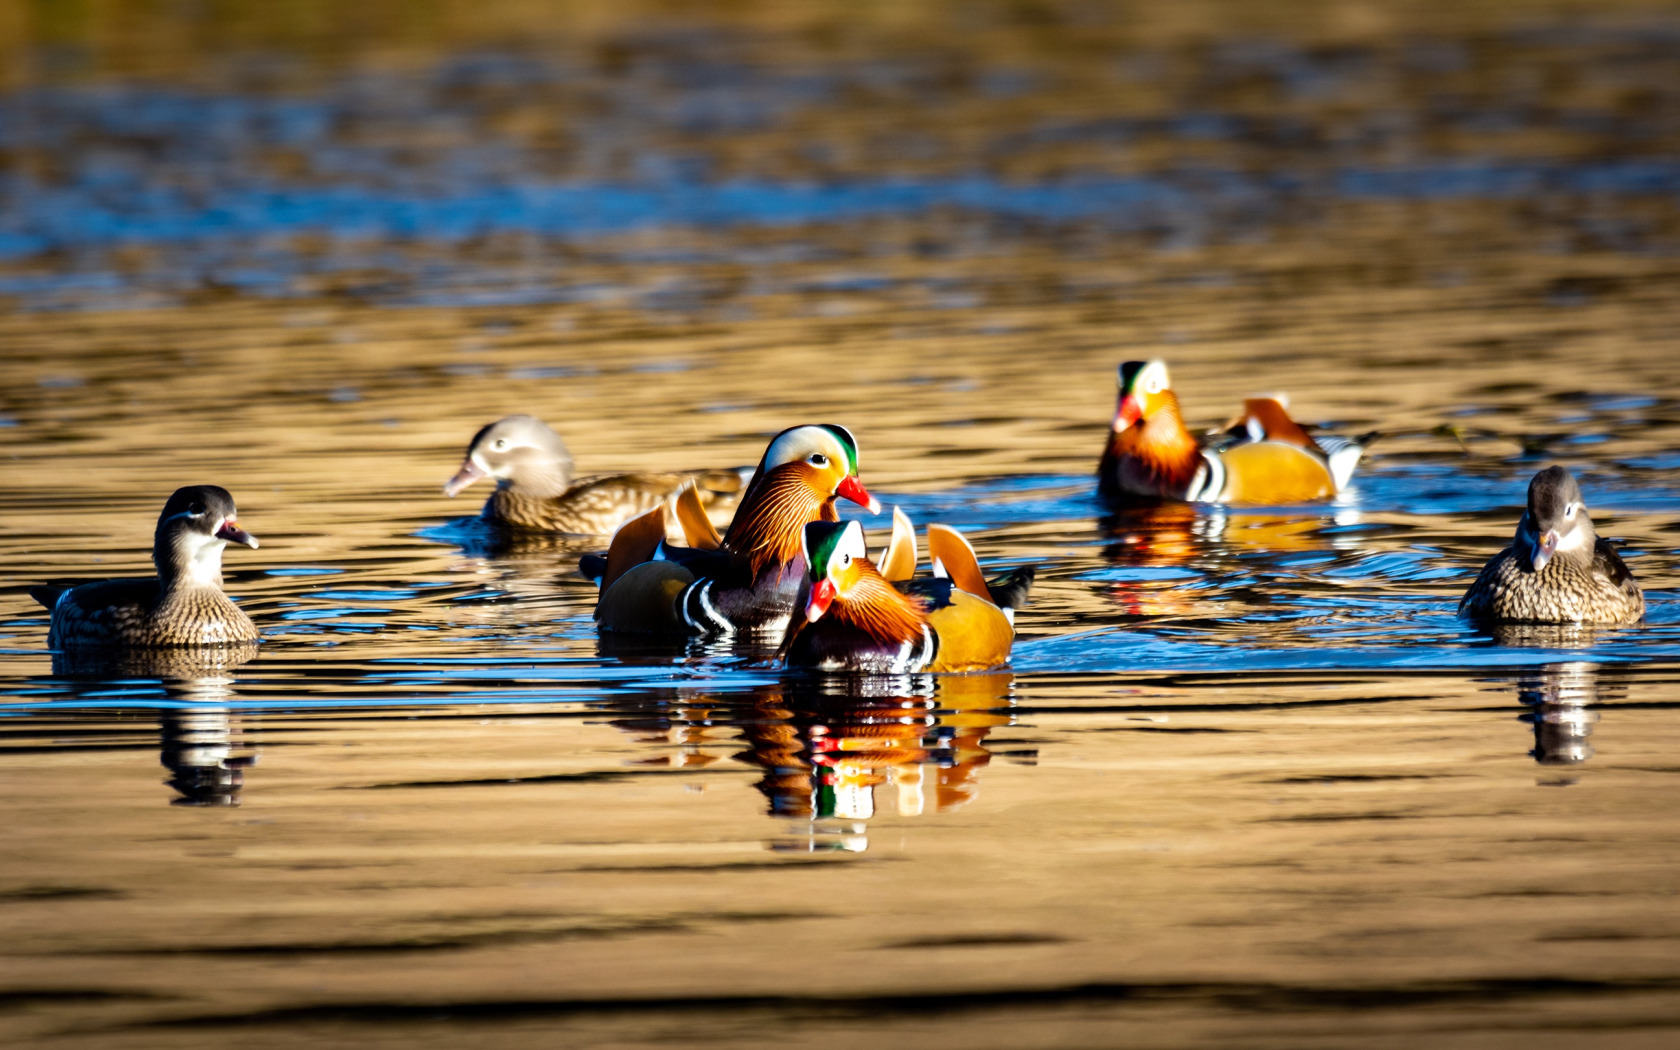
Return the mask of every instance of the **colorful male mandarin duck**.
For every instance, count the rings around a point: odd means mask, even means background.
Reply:
[[[686,484],[694,484],[703,504],[713,511],[727,510],[742,489],[741,472],[630,473],[573,478],[573,459],[559,435],[534,415],[511,415],[484,427],[472,439],[460,470],[443,486],[445,494],[452,497],[482,478],[495,479],[497,487],[483,507],[483,519],[507,527],[552,533],[608,535],[626,521],[659,505]]]
[[[41,585],[31,588],[31,596],[52,611],[48,646],[60,650],[102,648],[131,649],[255,642],[259,635],[254,624],[222,591],[222,551],[229,541],[257,549],[258,541],[238,526],[234,501],[225,489],[215,486],[190,486],[176,490],[164,506],[155,530],[152,557],[158,571],[156,578],[108,580],[72,586]]]
[[[663,509],[648,512],[618,529],[604,563],[598,556],[586,556],[581,565],[586,575],[600,575],[602,589],[595,616],[602,630],[653,634],[782,631],[790,618],[805,570],[800,531],[808,522],[839,520],[834,501],[841,496],[878,514],[880,506],[859,481],[857,442],[845,427],[827,424],[792,427],[773,438],[747,487],[727,534],[717,537],[690,487],[680,491],[675,505],[692,547],[673,547],[665,544]]]
[[[1629,624],[1642,620],[1646,608],[1641,590],[1611,542],[1597,536],[1575,478],[1563,467],[1553,466],[1537,473],[1529,485],[1526,510],[1517,525],[1513,543],[1488,562],[1459,604],[1459,614],[1482,622],[1570,624],[1576,623]]]
[[[809,576],[798,598],[804,614],[795,618],[782,647],[786,665],[820,670],[892,674],[981,670],[1007,663],[1014,638],[1013,609],[1024,603],[1035,569],[1026,566],[990,583],[983,578],[972,549],[956,530],[933,524],[927,532],[937,574],[932,578],[908,579],[908,570],[914,567],[913,545],[907,560],[901,556],[900,529],[909,533],[908,522],[895,512],[895,541],[882,556],[887,575],[866,557],[861,523],[814,522],[803,529]]]
[[[1221,433],[1201,441],[1186,428],[1164,361],[1126,362],[1119,367],[1119,403],[1098,472],[1100,496],[1112,503],[1164,500],[1250,504],[1297,503],[1331,498],[1344,488],[1372,435],[1355,440],[1328,438],[1316,440],[1289,417],[1281,397],[1249,398],[1242,413]]]

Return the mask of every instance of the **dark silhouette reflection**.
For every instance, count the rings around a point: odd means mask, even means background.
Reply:
[[[868,847],[867,822],[881,811],[905,817],[958,808],[977,797],[980,772],[993,757],[983,742],[993,727],[1009,724],[1011,673],[908,679],[839,678],[794,681],[760,696],[756,718],[744,726],[751,749],[739,757],[766,770],[756,787],[768,798],[768,812],[791,822],[789,839],[771,844],[774,849],[812,851],[830,849],[862,851]],[[886,683],[897,688],[871,688]]]
[[[1626,698],[1626,682],[1602,672],[1600,665],[1579,661],[1545,665],[1519,678],[1517,686],[1520,701],[1532,709],[1521,718],[1533,726],[1534,748],[1529,752],[1539,764],[1545,766],[1573,766],[1586,762],[1595,752],[1588,740],[1600,716],[1593,706],[1604,701]]]
[[[257,763],[257,756],[248,750],[241,753],[241,729],[239,716],[224,706],[167,710],[161,712],[161,762],[171,773],[165,782],[180,795],[170,802],[174,805],[199,806],[239,806],[245,769]]]
[[[165,781],[177,794],[171,805],[222,806],[239,804],[245,769],[257,762],[255,754],[241,748],[240,716],[226,705],[234,695],[232,671],[256,655],[256,642],[241,645],[113,652],[54,653],[54,675],[73,678],[160,677],[166,696],[187,706],[160,709],[161,763],[171,774]]]

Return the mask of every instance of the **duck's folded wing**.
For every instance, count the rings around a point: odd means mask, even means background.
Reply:
[[[929,614],[929,624],[937,636],[938,648],[935,660],[927,669],[931,671],[969,671],[986,669],[1007,662],[1014,637],[1013,625],[1001,610],[986,599],[955,588],[950,595],[950,603]]]
[[[1300,502],[1328,498],[1336,494],[1335,480],[1325,459],[1316,452],[1281,442],[1267,440],[1237,446],[1218,454],[1225,469],[1225,485],[1221,492],[1204,497],[1215,501],[1250,504],[1274,504]]]
[[[1593,566],[1595,572],[1602,574],[1629,596],[1641,595],[1641,591],[1631,572],[1611,542],[1601,537],[1596,542],[1594,551]]]

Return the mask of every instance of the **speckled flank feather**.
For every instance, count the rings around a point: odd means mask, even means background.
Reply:
[[[47,645],[56,649],[115,647],[143,648],[208,645],[255,641],[259,636],[254,622],[221,591],[205,586],[177,586],[163,592],[157,580],[115,580],[76,586],[55,603]]]
[[[1644,618],[1645,604],[1640,588],[1610,542],[1598,538],[1589,557],[1572,558],[1560,552],[1537,573],[1512,545],[1489,561],[1461,601],[1458,614],[1482,621],[1522,623],[1577,623],[1632,624]]]
[[[734,500],[734,491],[719,491],[733,475],[710,473],[638,473],[581,478],[559,496],[532,496],[521,491],[518,487],[504,482],[488,499],[483,510],[484,519],[505,526],[536,531],[588,535],[608,535],[627,520],[649,510],[679,490],[687,482],[705,483],[716,487],[699,487],[699,495],[709,511],[726,509]]]

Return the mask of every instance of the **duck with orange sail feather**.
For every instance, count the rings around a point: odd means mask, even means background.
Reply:
[[[820,670],[891,674],[983,670],[1008,661],[1014,638],[1013,610],[1024,603],[1034,577],[1033,566],[1023,567],[989,583],[983,578],[972,548],[953,528],[937,525],[928,527],[930,553],[943,576],[891,579],[867,558],[860,523],[814,522],[803,530],[809,575],[797,601],[803,615],[796,614],[782,649],[786,665]],[[881,558],[896,577],[914,565],[914,554],[904,560],[896,543]]]
[[[595,615],[602,631],[650,634],[725,634],[741,631],[780,632],[789,622],[805,572],[801,530],[810,522],[839,520],[835,502],[842,497],[878,513],[879,505],[859,481],[857,442],[846,427],[827,424],[796,426],[773,438],[747,487],[727,532],[719,537],[689,486],[677,494],[675,510],[691,546],[679,547],[665,542],[665,507],[657,507],[619,528],[605,557],[587,555],[580,564],[586,575],[600,578],[601,592]]]
[[[1108,502],[1118,504],[1162,500],[1258,505],[1298,503],[1329,499],[1345,488],[1372,435],[1351,439],[1331,437],[1315,438],[1288,416],[1282,397],[1252,398],[1225,430],[1203,439],[1188,431],[1164,361],[1129,361],[1119,366],[1120,399],[1098,471],[1099,493]]]

